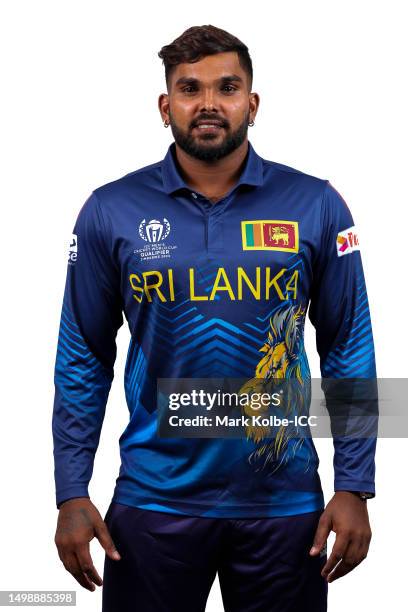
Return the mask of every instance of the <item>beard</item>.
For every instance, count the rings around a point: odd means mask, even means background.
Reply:
[[[170,125],[174,139],[180,148],[189,155],[202,161],[216,161],[223,158],[231,153],[239,147],[246,139],[248,130],[249,114],[249,110],[243,121],[234,132],[230,132],[228,126],[223,126],[225,133],[224,138],[218,143],[219,136],[215,134],[202,134],[201,136],[193,137],[191,129],[187,132],[178,127],[169,111]]]

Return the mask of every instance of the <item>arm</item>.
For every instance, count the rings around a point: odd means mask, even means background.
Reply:
[[[89,554],[89,541],[95,534],[109,550],[114,550],[113,542],[109,541],[106,527],[99,513],[89,499],[88,487],[92,474],[95,454],[98,446],[107,401],[114,373],[113,369],[116,356],[116,333],[123,322],[118,272],[114,263],[108,223],[104,218],[97,196],[93,192],[81,209],[75,224],[69,256],[61,314],[54,376],[55,392],[52,421],[55,472],[56,504],[60,511],[55,541],[61,558],[65,566],[83,586],[92,590],[89,579],[81,571],[81,567],[91,567],[90,576],[95,572]]]
[[[349,399],[345,406],[348,424],[356,422],[362,437],[333,434],[335,479],[334,484],[335,494],[323,513],[317,530],[312,554],[317,554],[323,547],[331,530],[336,531],[336,541],[331,555],[322,573],[326,578],[338,561],[343,560],[329,578],[329,582],[350,571],[366,556],[371,536],[366,504],[351,491],[363,491],[375,494],[375,462],[376,436],[372,434],[372,416],[356,417],[357,408],[352,402],[354,390],[359,389],[355,379],[367,379],[363,389],[370,389],[370,384],[376,377],[375,357],[370,315],[360,250],[355,235],[354,221],[347,204],[330,183],[326,182],[322,201],[321,224],[321,244],[315,263],[309,317],[316,330],[316,340],[320,361],[322,382],[330,415],[336,423],[331,429],[338,431],[339,420],[335,413],[342,395]],[[373,412],[373,402],[367,401],[368,410]],[[359,409],[365,402],[359,402]]]

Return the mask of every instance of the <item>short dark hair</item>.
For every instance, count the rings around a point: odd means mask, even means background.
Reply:
[[[237,38],[226,31],[211,25],[192,26],[186,30],[170,44],[163,46],[158,55],[163,61],[165,68],[165,76],[167,87],[169,84],[172,72],[177,65],[181,63],[194,63],[206,56],[218,53],[235,51],[237,52],[240,65],[247,74],[249,78],[249,88],[252,89],[253,75],[253,71],[251,58],[247,46]]]

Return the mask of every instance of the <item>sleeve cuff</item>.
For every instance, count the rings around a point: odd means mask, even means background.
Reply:
[[[376,492],[374,482],[370,481],[344,480],[338,479],[334,479],[334,491],[351,491],[366,492],[371,493],[375,496]]]
[[[56,501],[57,509],[59,509],[60,505],[65,501],[69,499],[81,497],[90,497],[88,491],[88,486],[82,485],[74,485],[57,491],[56,496]]]

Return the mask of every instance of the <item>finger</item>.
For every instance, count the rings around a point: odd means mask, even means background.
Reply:
[[[360,564],[366,556],[364,542],[361,538],[350,543],[341,561],[327,577],[328,582],[332,582],[337,579],[347,574]]]
[[[327,582],[331,583],[337,579],[347,574],[353,570],[360,562],[352,562],[354,563],[349,562],[344,559],[342,559],[332,572],[327,576]]]
[[[105,522],[102,520],[95,525],[95,530],[96,536],[106,553],[111,559],[120,561],[121,557],[110,535],[107,527]]]
[[[96,569],[94,566],[90,553],[89,548],[89,543],[76,549],[76,553],[81,571],[89,577],[91,581],[92,581],[99,586],[102,586],[103,582]]]
[[[68,553],[64,558],[64,566],[67,570],[76,579],[78,583],[86,589],[91,591],[95,591],[95,586],[86,575],[82,572],[77,558],[74,553]]]
[[[326,542],[328,537],[331,530],[331,522],[329,518],[323,513],[319,521],[317,529],[315,535],[312,547],[309,551],[311,555],[315,555],[320,552],[323,548]]]
[[[349,535],[341,534],[337,534],[335,542],[331,553],[325,565],[322,570],[321,575],[326,578],[327,576],[342,559],[346,552],[348,545],[350,541]]]

